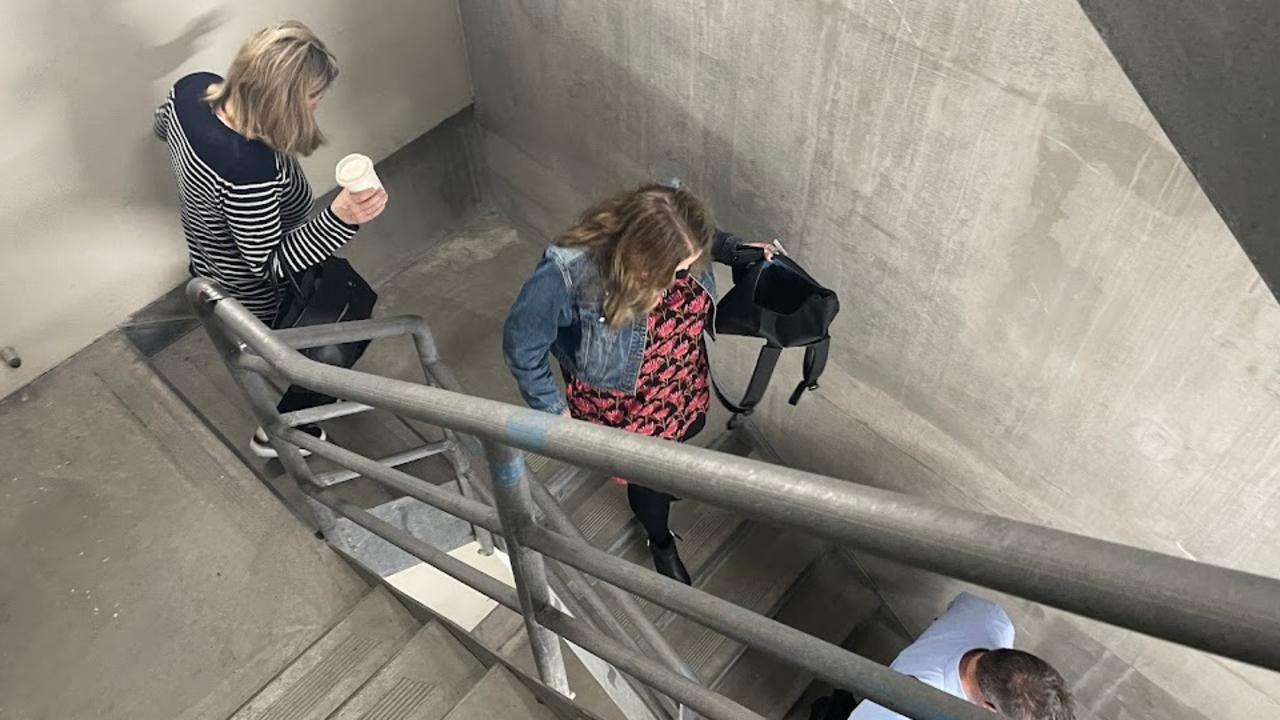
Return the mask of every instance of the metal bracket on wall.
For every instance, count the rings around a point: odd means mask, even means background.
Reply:
[[[16,349],[10,346],[6,346],[0,349],[0,358],[8,367],[16,369],[22,366],[22,360]]]

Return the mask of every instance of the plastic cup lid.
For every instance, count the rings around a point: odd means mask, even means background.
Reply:
[[[361,154],[350,154],[339,161],[336,168],[336,179],[339,184],[348,184],[356,181],[368,174],[372,166],[372,161],[368,157]]]

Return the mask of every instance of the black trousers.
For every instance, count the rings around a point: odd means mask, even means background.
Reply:
[[[811,704],[809,720],[846,720],[856,707],[858,703],[851,694],[843,690],[835,690],[832,695],[823,697],[816,700]]]
[[[295,411],[306,409],[336,402],[336,398],[328,395],[310,390],[298,385],[290,385],[285,392],[277,406],[278,413],[284,414]]]
[[[668,493],[641,486],[630,482],[627,488],[628,502],[632,512],[644,528],[650,542],[665,547],[670,541],[672,537],[669,527],[670,504],[675,498]],[[704,414],[698,418],[679,442],[685,442],[693,438],[705,427],[706,419]]]

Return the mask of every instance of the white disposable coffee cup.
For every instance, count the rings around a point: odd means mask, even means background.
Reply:
[[[374,168],[374,163],[368,156],[357,153],[353,153],[346,156],[337,163],[335,171],[336,180],[338,184],[349,191],[356,192],[382,188],[383,186]]]

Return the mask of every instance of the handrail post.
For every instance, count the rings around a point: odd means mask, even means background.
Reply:
[[[264,429],[277,427],[281,422],[281,416],[276,407],[275,390],[263,376],[249,371],[233,370],[236,379],[244,391],[257,418]],[[269,441],[277,451],[279,460],[288,476],[293,480],[299,492],[304,485],[319,487],[313,473],[297,446],[280,438],[268,430]],[[324,536],[331,536],[336,525],[336,518],[331,509],[302,493],[317,528]]]
[[[476,482],[466,453],[460,446],[458,437],[452,430],[443,429],[446,441],[450,443],[449,449],[444,455],[453,470],[460,496],[471,499],[476,495]],[[472,532],[478,542],[481,556],[490,556],[494,553],[495,547],[492,535],[489,530],[473,525]]]
[[[630,649],[645,653],[636,639],[627,632],[597,591],[576,568],[559,562],[549,564],[548,578],[552,591],[558,595],[572,616],[581,617]],[[677,718],[680,706],[668,698],[655,695],[652,688],[638,682],[629,675],[622,675],[652,713],[660,717]],[[564,515],[563,511],[535,473],[528,473],[528,482],[535,504],[543,513],[543,521],[550,520],[544,498]],[[477,482],[472,487],[486,507],[494,507],[495,503],[492,491],[484,484]],[[657,635],[657,630],[647,616],[636,606],[634,615],[630,618],[636,627],[648,627]],[[633,604],[635,600],[623,591],[605,585]],[[569,522],[576,539],[584,539],[576,526]],[[698,682],[690,670],[681,673],[694,682]],[[677,660],[677,668],[686,668],[683,662]],[[552,527],[560,532],[559,526],[552,521]],[[475,480],[473,476],[468,476],[468,480]]]
[[[636,634],[658,660],[674,671],[697,683],[702,683],[640,607],[632,595],[621,589],[607,583],[601,583],[600,587],[631,621]],[[532,494],[549,527],[560,533],[585,542],[585,538],[578,527],[541,482],[530,482]]]
[[[573,697],[568,682],[559,637],[539,623],[539,614],[552,607],[544,559],[541,555],[524,546],[520,539],[523,528],[536,522],[529,486],[528,470],[521,452],[507,446],[485,441],[496,508],[498,512],[536,667],[543,682],[566,697]]]
[[[223,298],[216,286],[203,290],[202,302],[192,304],[212,343],[234,380],[244,393],[255,416],[264,430],[278,426],[283,420],[273,399],[275,392],[265,377],[258,373],[241,368],[234,360],[242,351],[242,344],[234,341],[219,323],[211,322],[214,302]],[[318,502],[303,492],[303,483],[314,483],[314,475],[298,448],[268,432],[268,436],[285,471],[295,483],[278,489],[284,501],[305,524],[327,536],[331,534],[336,524],[336,517],[330,508]]]
[[[433,336],[425,322],[419,318],[410,323],[409,332],[414,344],[415,353],[427,384],[450,390],[459,390],[458,383],[449,371],[441,365]],[[446,456],[453,468],[460,494],[465,497],[471,497],[474,480],[464,449],[479,453],[479,442],[470,436],[462,437],[449,428],[442,428],[445,438],[453,444]],[[480,546],[481,555],[491,556],[495,550],[492,534],[487,530],[473,526],[472,530]]]

